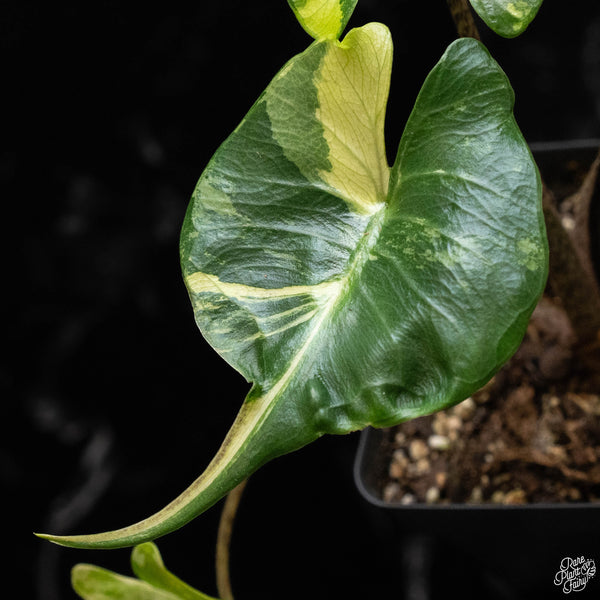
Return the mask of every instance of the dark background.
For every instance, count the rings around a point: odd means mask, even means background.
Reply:
[[[238,410],[248,387],[205,343],[196,328],[178,266],[178,233],[190,194],[209,157],[240,120],[280,66],[310,43],[284,0],[209,2],[134,3],[121,1],[44,3],[9,0],[0,9],[3,115],[0,169],[3,191],[3,222],[5,352],[0,368],[1,400],[0,477],[3,516],[4,584],[19,590],[18,597],[48,600],[76,598],[68,585],[69,569],[75,562],[92,562],[127,573],[129,550],[96,552],[62,549],[33,538],[31,531],[96,532],[129,524],[159,509],[187,486],[209,462]],[[232,568],[237,598],[426,598],[412,579],[420,556],[431,552],[432,544],[393,538],[384,518],[358,495],[351,476],[358,435],[328,437],[264,467],[250,480],[236,526]],[[536,21],[516,41],[497,38],[480,23],[483,40],[510,77],[517,96],[516,116],[529,142],[600,137],[600,9],[594,0],[546,1]],[[456,35],[443,0],[360,0],[349,26],[380,20],[390,26],[395,44],[395,60],[386,134],[391,162],[405,121],[424,77]],[[159,542],[167,565],[194,586],[215,595],[213,560],[219,510],[219,506]],[[492,592],[476,566],[477,548],[469,555],[456,554],[451,545],[437,550],[430,588],[433,599],[456,590],[465,597],[516,597],[497,572]],[[558,592],[551,583],[557,564],[540,573],[540,598]],[[578,553],[576,548],[564,548],[563,555]],[[519,556],[519,546],[505,550]]]

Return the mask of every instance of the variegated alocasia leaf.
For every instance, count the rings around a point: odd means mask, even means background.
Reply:
[[[487,25],[496,33],[507,38],[512,38],[522,34],[535,17],[541,5],[543,0],[470,0],[473,7],[478,14]]]
[[[346,26],[352,14],[357,3],[357,0],[287,0],[290,6],[294,12],[299,22],[308,34],[315,39],[338,39]]]
[[[193,588],[178,578],[166,569],[159,551],[155,544],[148,542],[135,547],[132,552],[131,559],[132,568],[137,578],[124,576],[97,566],[86,564],[78,564],[73,568],[71,578],[72,586],[78,595],[85,600],[217,600]]]
[[[384,144],[384,114],[389,85],[392,48],[389,31],[379,23],[352,30],[343,41],[318,40],[281,70],[230,137],[218,149],[197,184],[180,237],[183,272],[201,332],[217,352],[253,384],[237,418],[217,455],[199,478],[182,495],[155,516],[124,529],[88,536],[50,537],[61,544],[84,547],[118,547],[154,538],[176,529],[200,514],[266,461],[299,448],[326,433],[341,434],[373,425],[388,426],[456,404],[484,384],[516,349],[547,278],[547,255],[538,172],[512,115],[513,93],[503,72],[478,41],[463,38],[452,44],[427,78],[408,121],[393,168],[388,168]]]

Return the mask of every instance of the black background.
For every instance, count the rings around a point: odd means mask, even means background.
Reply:
[[[190,194],[209,157],[240,120],[280,66],[311,42],[283,0],[147,4],[117,1],[44,3],[7,1],[0,11],[3,115],[1,167],[3,214],[5,357],[1,363],[0,481],[3,497],[4,584],[19,589],[18,597],[48,600],[76,598],[68,586],[69,568],[78,561],[94,562],[126,573],[129,551],[78,551],[59,548],[33,538],[31,531],[92,532],[126,525],[159,509],[187,486],[211,459],[239,407],[249,386],[209,349],[196,328],[178,265],[178,233]],[[427,598],[409,593],[411,568],[381,514],[367,505],[354,488],[352,466],[358,435],[328,437],[264,467],[250,480],[236,526],[232,568],[237,598]],[[546,1],[536,21],[516,40],[501,40],[480,24],[483,40],[511,79],[517,97],[516,116],[528,142],[600,137],[600,9],[595,1]],[[380,20],[390,27],[396,48],[386,134],[392,162],[403,126],[424,77],[456,35],[443,0],[360,0],[349,26]],[[158,543],[169,567],[192,584],[215,595],[213,560],[219,510],[219,506]],[[475,547],[471,556],[457,555],[450,544],[433,557],[431,598],[454,592],[492,597],[516,597],[496,573],[495,595],[479,579]],[[559,548],[555,563],[540,571],[540,598],[557,592],[551,582],[562,555],[578,553],[576,548]],[[431,547],[409,543],[408,559]],[[519,547],[505,549],[519,557]]]

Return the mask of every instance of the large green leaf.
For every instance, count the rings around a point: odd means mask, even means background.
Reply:
[[[217,455],[201,476],[179,498],[151,518],[121,530],[89,536],[49,537],[60,544],[85,547],[116,547],[153,539],[181,526],[206,509],[269,459],[297,449],[326,433],[342,434],[370,425],[387,426],[456,404],[484,384],[516,349],[547,277],[547,256],[538,172],[512,115],[513,94],[506,77],[481,44],[470,38],[454,42],[427,78],[406,127],[393,168],[387,166],[383,137],[384,113],[389,84],[392,46],[388,30],[378,23],[352,30],[343,41],[317,41],[283,68],[229,138],[220,146],[197,184],[180,237],[183,271],[200,330],[217,352],[253,384],[237,418]]]
[[[507,38],[512,38],[521,34],[528,26],[535,17],[541,5],[543,0],[471,0],[471,4],[475,10],[487,25],[496,33]]]

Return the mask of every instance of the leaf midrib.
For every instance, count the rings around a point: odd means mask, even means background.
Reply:
[[[340,285],[335,288],[335,292],[322,307],[321,312],[302,346],[290,362],[287,369],[265,395],[255,401],[265,400],[267,404],[257,420],[253,429],[265,421],[273,408],[280,393],[289,385],[297,371],[301,366],[322,326],[333,310],[351,291],[352,287],[368,258],[371,250],[376,243],[380,233],[380,226],[385,217],[385,209],[388,204],[382,203],[379,208],[370,218],[355,251],[350,258],[348,267],[343,273],[341,277],[331,281],[338,281]]]

